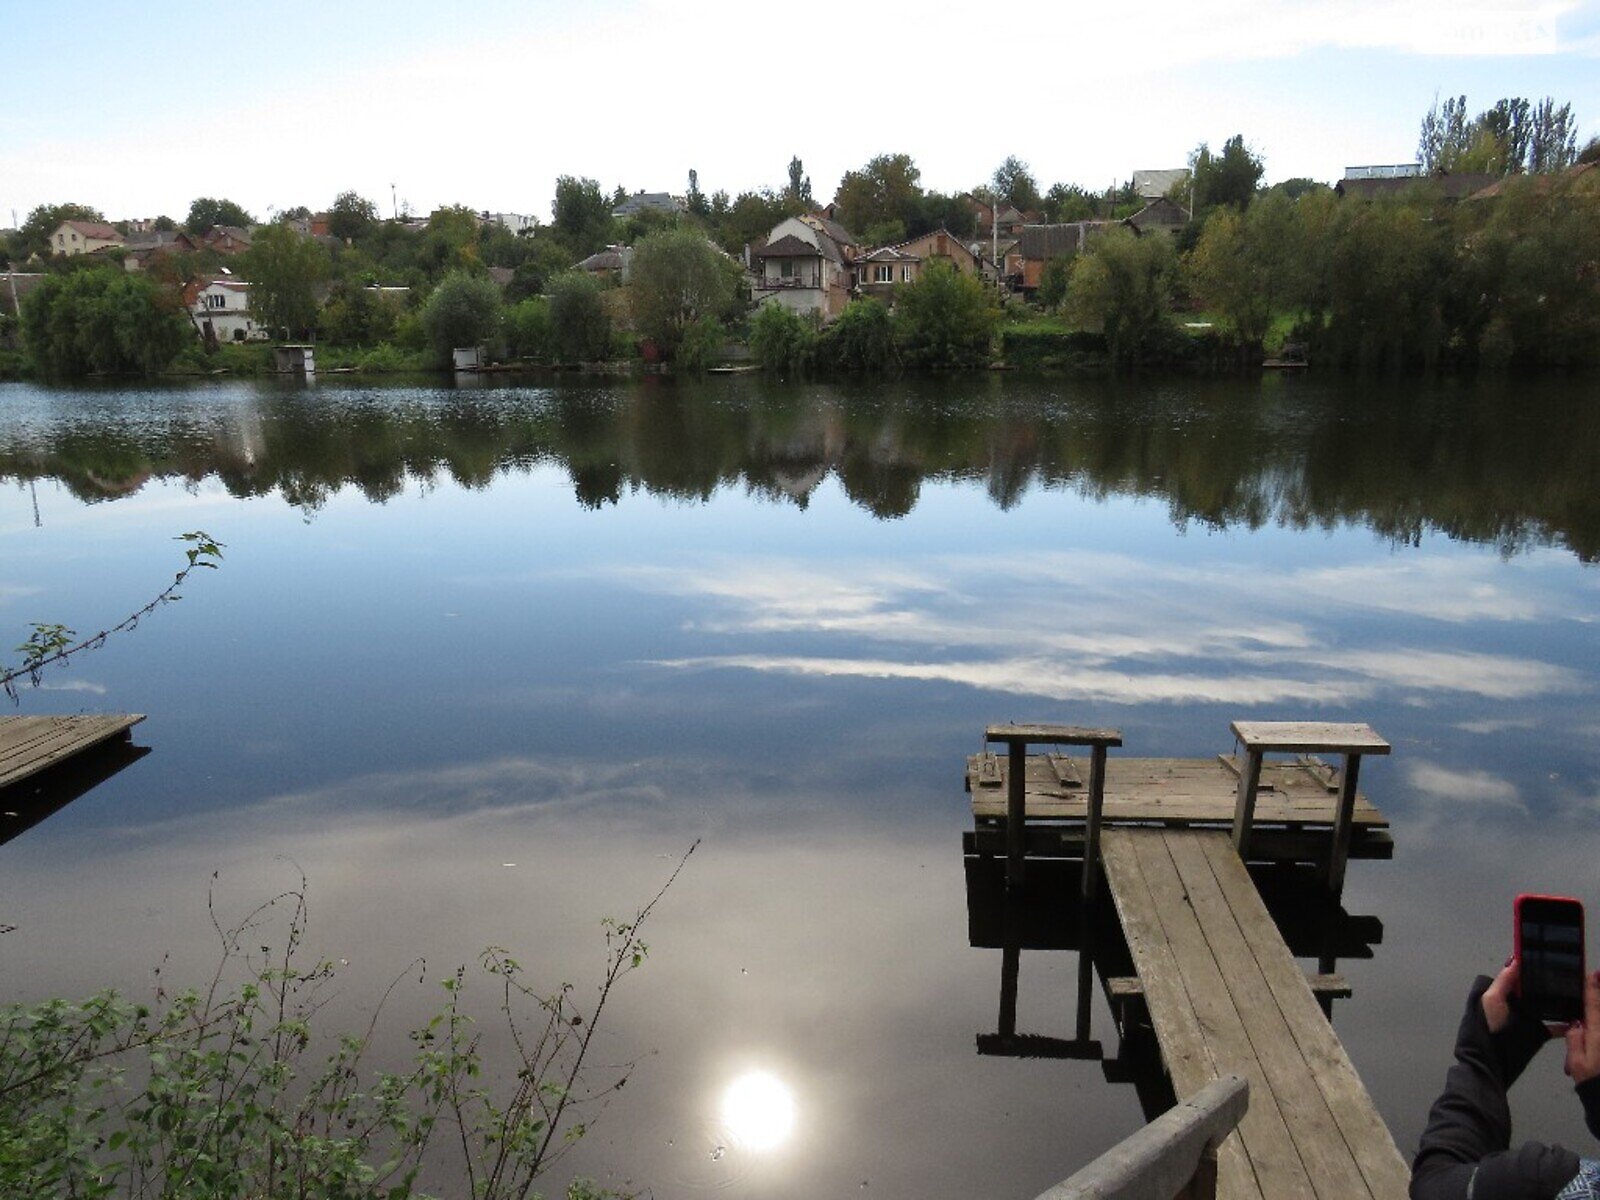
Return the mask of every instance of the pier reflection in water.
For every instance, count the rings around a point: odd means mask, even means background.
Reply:
[[[1147,1121],[1172,1107],[1174,1099],[1115,910],[1107,894],[1087,903],[1082,899],[1080,862],[1064,859],[1031,860],[1027,882],[1022,888],[1006,887],[1003,858],[970,855],[964,859],[969,943],[974,949],[1001,950],[997,1031],[977,1033],[976,1046],[979,1055],[1043,1059],[1078,1059],[1099,1062],[1107,1083],[1133,1084]],[[1303,866],[1256,866],[1250,874],[1292,956],[1305,961],[1313,991],[1331,1021],[1334,1001],[1352,994],[1338,973],[1340,960],[1371,960],[1384,935],[1380,917],[1350,914],[1341,903],[1325,896],[1311,869]],[[1044,997],[1037,1007],[1054,1019],[1051,1031],[1018,1029],[1017,1016],[1024,951],[1074,954],[1076,984],[1070,994]],[[1108,1033],[1109,1042],[1096,1037],[1096,1028]],[[1062,1176],[1083,1164],[1067,1163]]]

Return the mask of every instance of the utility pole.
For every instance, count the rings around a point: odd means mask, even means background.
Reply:
[[[397,222],[398,216],[396,184],[391,182],[391,190],[393,217]]]
[[[996,269],[997,287],[997,295],[1003,295],[1004,281],[1003,269],[998,257],[998,197],[991,204],[992,258]]]

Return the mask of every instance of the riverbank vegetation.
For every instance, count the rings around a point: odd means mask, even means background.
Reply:
[[[78,1004],[58,999],[0,1007],[0,1195],[159,1198],[166,1200],[301,1200],[309,1196],[402,1200],[435,1192],[493,1200],[535,1196],[534,1184],[584,1133],[601,1105],[626,1084],[632,1063],[607,1063],[600,1081],[590,1054],[612,992],[649,954],[640,933],[696,847],[692,846],[660,890],[630,921],[603,921],[606,962],[588,997],[567,984],[539,991],[516,959],[495,946],[440,980],[444,1001],[431,1018],[409,1031],[409,1055],[380,1049],[385,1007],[406,976],[427,979],[426,964],[414,961],[365,1012],[357,1032],[337,1033],[327,1028],[340,968],[331,959],[305,963],[308,913],[305,881],[225,924],[214,893],[208,905],[220,945],[219,963],[210,980],[191,988],[161,977],[148,1002],[106,991]],[[580,1180],[565,1191],[568,1200],[595,1200],[608,1193]],[[473,1012],[491,1007],[498,1020],[479,1026]],[[378,1053],[398,1065],[385,1070],[369,1064]],[[486,1005],[472,1002],[487,984]]]

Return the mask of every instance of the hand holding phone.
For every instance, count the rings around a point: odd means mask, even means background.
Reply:
[[[1515,955],[1519,968],[1519,993],[1522,1010],[1537,1019],[1554,1025],[1567,1025],[1584,1019],[1585,976],[1583,907],[1573,898],[1526,894],[1516,897],[1514,914]]]

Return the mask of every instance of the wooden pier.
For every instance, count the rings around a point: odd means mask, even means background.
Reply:
[[[1240,753],[1203,760],[1124,759],[1106,754],[1122,742],[1117,731],[1055,726],[991,726],[986,740],[1006,746],[1006,755],[974,754],[966,767],[975,826],[966,843],[969,854],[1006,859],[1007,887],[1020,895],[1028,858],[1081,858],[1083,901],[1090,904],[1103,877],[1134,975],[1101,980],[1120,1024],[1136,1000],[1146,1013],[1174,1096],[1181,1101],[1227,1076],[1248,1083],[1248,1109],[1216,1150],[1215,1193],[1231,1200],[1277,1200],[1281,1197],[1344,1197],[1405,1200],[1410,1172],[1328,1020],[1328,996],[1349,993],[1337,975],[1307,975],[1296,962],[1249,874],[1245,861],[1310,864],[1321,901],[1336,904],[1349,857],[1386,858],[1393,854],[1386,819],[1356,788],[1361,756],[1388,753],[1389,745],[1367,726],[1242,721],[1232,726]],[[1086,981],[1080,985],[1080,1038],[1086,1034]],[[1312,754],[1343,756],[1337,771]],[[1062,745],[1087,749],[1080,759],[1060,754]],[[1266,762],[1267,754],[1294,755],[1286,762]]]
[[[10,717],[0,718],[0,789],[7,788],[49,768],[62,764],[113,739],[129,739],[132,727],[145,719],[143,714],[108,714],[110,715]]]

